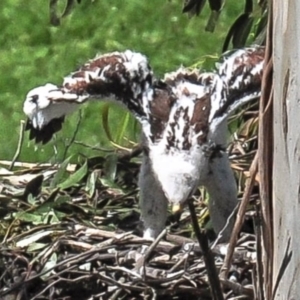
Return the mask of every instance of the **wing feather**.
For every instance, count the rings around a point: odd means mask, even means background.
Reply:
[[[261,81],[263,72],[265,47],[256,47],[237,50],[228,56],[224,56],[222,61],[218,66],[212,86],[211,95],[212,109],[209,117],[210,122],[217,119],[221,122],[231,113],[239,107],[247,102],[260,96],[261,88]]]
[[[49,84],[33,89],[28,93],[24,105],[24,111],[29,119],[27,129],[31,132],[29,137],[37,142],[47,143],[54,133],[60,130],[65,116],[90,99],[112,99],[126,106],[141,123],[145,134],[149,142],[155,144],[164,139],[167,147],[176,146],[182,149],[187,149],[196,142],[205,143],[209,127],[216,127],[226,119],[230,113],[245,103],[260,95],[260,87],[263,68],[264,47],[254,47],[240,50],[225,55],[214,72],[203,72],[181,68],[174,72],[166,74],[163,81],[155,80],[147,59],[144,55],[128,50],[124,52],[116,52],[97,56],[66,77],[61,86]]]
[[[91,99],[110,99],[115,100],[123,104],[143,123],[149,116],[149,102],[153,97],[153,75],[147,59],[144,55],[128,50],[124,52],[115,52],[95,57],[94,59],[89,61],[76,71],[65,77],[62,86],[57,86],[52,84],[48,84],[33,89],[27,94],[23,109],[29,120],[27,128],[30,130],[30,138],[36,141],[45,143],[49,141],[54,133],[60,130],[63,122],[64,116],[73,112],[80,105]]]

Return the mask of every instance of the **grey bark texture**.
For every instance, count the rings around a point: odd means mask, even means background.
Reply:
[[[290,300],[295,299],[300,299],[300,188],[300,17],[300,1],[296,0],[284,1],[274,0],[273,5],[273,27],[274,91],[274,147],[273,182],[273,218],[274,238],[273,293],[274,299]]]

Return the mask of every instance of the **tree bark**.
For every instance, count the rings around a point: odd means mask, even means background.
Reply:
[[[274,72],[274,150],[273,173],[273,228],[274,232],[273,283],[273,299],[289,300],[294,299],[300,299],[300,162],[300,47],[300,1],[296,0],[285,1],[273,0],[273,50]]]

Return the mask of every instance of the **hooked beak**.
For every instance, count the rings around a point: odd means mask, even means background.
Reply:
[[[180,204],[176,204],[172,205],[172,213],[174,214],[180,212],[182,209],[182,205]]]

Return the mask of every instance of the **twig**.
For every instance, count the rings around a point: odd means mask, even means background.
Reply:
[[[15,163],[14,161],[14,166],[19,168],[38,169],[36,168],[45,169],[51,168],[53,169],[58,168],[56,169],[60,168],[61,165],[60,164],[42,163],[32,163],[22,162],[16,161]],[[77,164],[70,164],[70,162],[67,166],[66,171],[69,172],[74,172],[76,169]],[[12,162],[7,160],[0,160],[0,164],[6,166],[12,165],[11,164]]]
[[[153,242],[150,246],[146,251],[144,255],[145,263],[148,260],[150,255],[155,248],[163,237],[165,236],[167,232],[167,228],[165,228]]]
[[[74,142],[76,137],[79,130],[80,124],[81,124],[82,114],[81,110],[79,110],[78,115],[78,119],[75,130],[74,131],[73,135],[70,140],[67,144],[65,148],[62,161],[64,161],[66,159],[67,153],[69,149]]]
[[[225,257],[223,265],[220,272],[220,278],[226,281],[228,274],[229,270],[238,236],[239,233],[243,224],[244,218],[250,198],[251,194],[258,168],[258,152],[257,152],[253,161],[250,167],[250,176],[247,180],[245,189],[243,197],[238,211],[236,220],[231,236],[229,244],[227,253]]]
[[[263,289],[263,281],[264,283],[263,274],[263,267],[262,260],[263,262],[262,249],[262,233],[261,229],[262,223],[261,208],[259,208],[257,203],[255,206],[256,210],[256,215],[254,219],[255,232],[256,236],[256,251],[257,255],[256,266],[256,276],[254,277],[256,280],[256,284],[253,284],[257,294],[255,299],[263,299],[264,292]],[[253,279],[253,283],[255,282]]]
[[[122,293],[122,289],[121,288],[117,288],[117,289],[112,295],[109,299],[110,300],[115,300],[120,299],[120,294]],[[118,281],[122,283],[124,282],[124,278],[123,277]]]
[[[245,295],[250,298],[253,299],[254,295],[253,289],[250,287],[245,287],[238,283],[233,282],[228,280],[221,279],[223,285],[229,288],[237,295]]]
[[[138,144],[138,145],[132,148],[130,152],[126,151],[124,154],[124,152],[119,154],[118,157],[118,159],[123,160],[129,160],[134,157],[136,157],[141,154],[143,150],[143,146],[140,144]]]
[[[32,300],[36,299],[41,296],[48,290],[52,287],[56,285],[57,283],[64,282],[69,282],[74,283],[80,281],[84,279],[88,279],[92,276],[89,274],[87,275],[83,275],[83,276],[72,279],[63,278],[59,278],[55,281],[53,281],[46,286],[41,292],[37,294],[32,298],[30,299]]]
[[[200,246],[203,252],[203,256],[205,264],[207,271],[212,297],[215,300],[222,300],[224,299],[222,291],[220,282],[216,268],[213,255],[208,245],[208,242],[206,234],[200,230],[194,205],[192,201],[193,200],[188,201],[188,202],[191,218],[194,231]]]
[[[178,267],[183,263],[184,263],[184,268],[185,272],[187,268],[187,264],[188,256],[189,258],[191,252],[192,252],[194,247],[193,246],[189,248],[187,253],[185,253],[179,261],[174,265],[173,266],[169,271],[169,273],[171,273],[177,270]]]
[[[74,145],[75,144],[82,146],[91,150],[99,151],[103,152],[112,153],[110,152],[115,152],[115,150],[113,149],[108,149],[97,146],[94,146],[86,144],[80,141],[74,141]]]
[[[24,134],[25,122],[26,121],[22,120],[21,119],[20,124],[19,138],[16,152],[14,156],[10,165],[9,170],[12,170],[14,166],[14,164],[18,158],[20,154],[23,143],[24,138]]]
[[[12,292],[13,291],[18,289],[23,285],[33,281],[34,280],[43,276],[56,268],[69,264],[76,264],[81,257],[85,260],[90,256],[94,254],[99,252],[99,248],[96,248],[77,255],[75,255],[58,263],[52,267],[44,271],[42,270],[41,272],[34,275],[26,280],[17,283],[13,286],[4,291],[0,291],[0,296],[4,296]]]
[[[259,168],[260,184],[259,186],[260,192],[262,219],[263,226],[261,227],[262,239],[263,274],[263,288],[264,294],[262,299],[271,299],[274,286],[273,280],[274,276],[274,266],[273,262],[274,252],[274,245],[273,236],[274,238],[273,225],[273,190],[272,183],[273,175],[274,139],[273,131],[274,127],[273,108],[273,95],[274,91],[273,78],[273,30],[272,26],[273,22],[272,7],[272,1],[270,1],[270,9],[268,15],[268,27],[264,69],[261,89],[262,93],[260,101],[259,128],[258,146],[259,160]]]
[[[113,285],[121,288],[126,291],[135,291],[140,292],[144,291],[144,287],[137,286],[131,285],[124,283],[119,282],[121,281],[117,281],[114,279],[105,275],[101,272],[97,272],[96,276],[100,278],[102,281],[107,282],[110,284],[114,284]]]
[[[214,249],[220,240],[222,238],[223,234],[229,225],[232,218],[234,218],[236,214],[236,212],[238,208],[238,203],[235,208],[234,208],[232,212],[227,219],[226,223],[220,232],[219,232],[217,237],[213,244],[212,243],[211,249]]]
[[[152,252],[161,240],[166,234],[167,233],[167,229],[165,228],[153,242],[147,249],[143,256],[137,261],[135,269],[136,270],[138,271],[142,266],[143,268],[143,275],[144,281],[146,278],[146,271],[145,264],[148,260]]]

